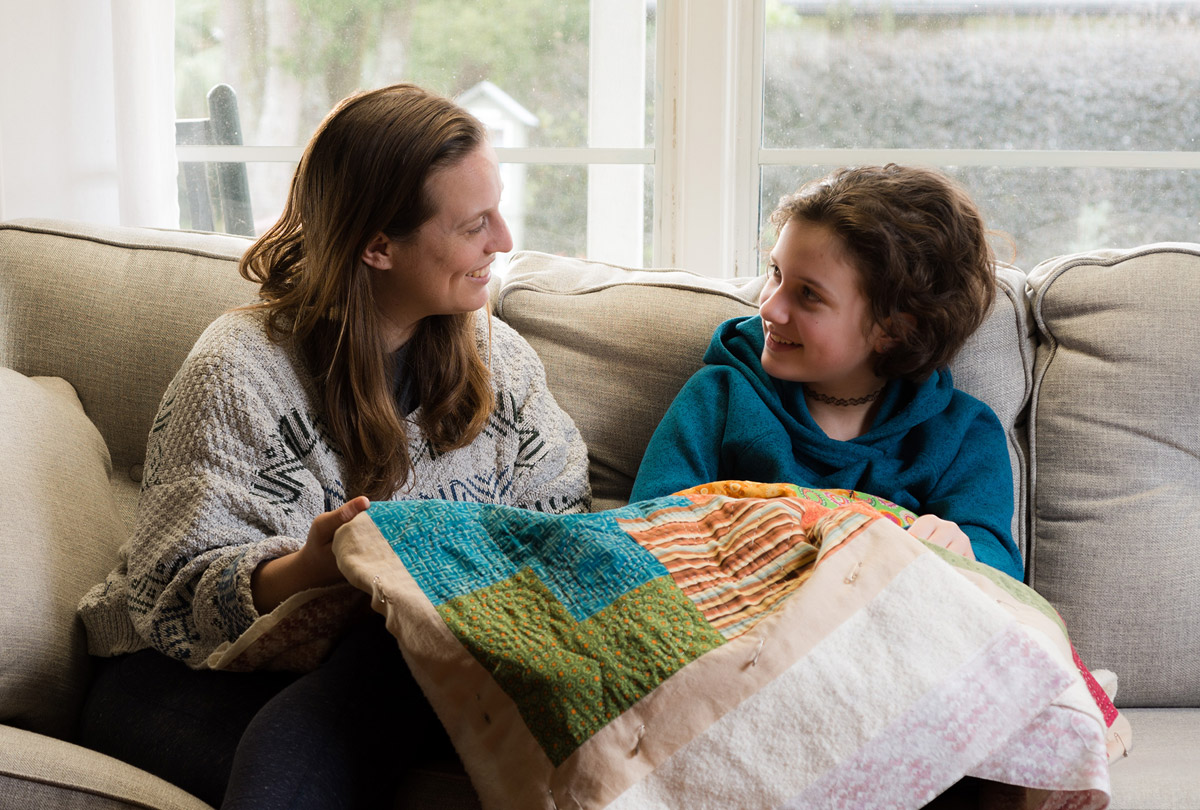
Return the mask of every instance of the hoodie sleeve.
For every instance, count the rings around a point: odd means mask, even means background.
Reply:
[[[721,479],[720,464],[729,397],[720,369],[708,366],[696,372],[681,389],[653,434],[643,457],[630,498],[632,502],[660,497],[707,482]]]
[[[998,419],[990,409],[980,403],[980,408],[964,433],[957,453],[939,479],[924,506],[924,511],[956,523],[970,539],[977,560],[1023,581],[1024,565],[1019,551],[1012,537],[1013,501],[1013,479],[1004,431]]]

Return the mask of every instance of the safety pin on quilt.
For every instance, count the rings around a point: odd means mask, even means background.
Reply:
[[[553,809],[554,810],[560,810],[552,788],[548,788],[548,793]],[[568,787],[566,792],[577,808],[583,810],[583,806]]]
[[[640,746],[646,732],[646,726],[641,723],[636,733],[635,744],[631,754],[631,756],[637,756],[640,752]]]
[[[1122,747],[1122,757],[1124,758],[1129,756],[1128,749],[1124,741],[1119,732],[1114,731],[1113,734]]]
[[[765,637],[759,637],[757,645],[753,656],[746,666],[750,667],[754,667],[756,666],[762,651],[765,644]]]
[[[482,717],[486,724],[490,725],[492,721],[489,712],[483,710]],[[476,695],[477,701],[482,705],[482,694],[477,692]]]
[[[863,561],[858,561],[855,566],[847,576],[843,580],[844,584],[853,584],[858,577],[859,571],[863,565]]]
[[[382,594],[382,590],[380,584],[380,575],[375,575],[372,580],[372,595],[375,600],[383,604],[388,604],[387,598]]]

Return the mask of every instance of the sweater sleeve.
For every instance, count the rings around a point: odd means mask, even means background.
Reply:
[[[692,376],[677,395],[652,435],[641,462],[630,497],[631,502],[652,499],[725,477],[721,472],[722,450],[729,398],[722,371],[713,367],[703,367]]]
[[[956,523],[969,538],[977,560],[1010,575],[1019,581],[1023,580],[1024,566],[1020,553],[1012,537],[1013,499],[1013,479],[1004,431],[997,417],[984,405],[965,431],[957,453],[938,481],[925,504],[925,511]]]
[[[558,405],[547,385],[544,367],[534,349],[513,329],[497,319],[493,319],[493,377],[497,402],[488,430],[504,435],[498,443],[498,467],[511,471],[512,486],[505,500],[511,505],[543,512],[562,513],[588,512],[591,505],[587,450],[581,435],[569,415]]]
[[[336,487],[323,487],[304,460],[308,456],[329,452],[312,418],[304,416],[304,405],[297,403],[280,418],[280,389],[268,367],[280,358],[270,354],[247,363],[241,351],[222,353],[210,347],[189,356],[164,397],[148,441],[142,491],[127,560],[127,609],[137,633],[154,648],[197,669],[220,643],[236,639],[258,616],[251,594],[250,576],[261,561],[300,549],[313,517],[333,505],[326,503]]]

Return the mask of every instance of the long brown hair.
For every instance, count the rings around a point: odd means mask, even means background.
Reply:
[[[841,168],[783,198],[770,220],[780,231],[792,218],[826,227],[837,235],[859,275],[860,290],[869,302],[875,323],[885,325],[892,343],[875,357],[875,373],[883,377],[922,380],[950,362],[973,332],[981,326],[994,302],[996,288],[994,258],[981,214],[967,193],[948,177],[931,169],[892,165]]]
[[[329,437],[345,459],[347,496],[364,494],[374,499],[388,499],[406,483],[412,471],[407,424],[395,398],[395,371],[383,343],[383,321],[373,301],[370,271],[360,259],[370,240],[380,233],[398,241],[414,238],[419,227],[437,212],[427,184],[433,173],[457,164],[485,142],[485,130],[478,120],[447,99],[408,83],[352,95],[340,103],[319,126],[299,162],[281,218],[250,247],[240,262],[241,275],[260,284],[258,308],[266,310],[268,335],[277,342],[295,341],[318,385]],[[489,371],[477,348],[474,313],[429,316],[420,321],[408,345],[407,367],[414,370],[418,425],[436,454],[467,445],[482,431],[495,404]]]

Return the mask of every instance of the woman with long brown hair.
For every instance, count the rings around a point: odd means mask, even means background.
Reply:
[[[219,651],[297,592],[344,582],[330,548],[334,531],[378,499],[436,498],[500,503],[554,512],[586,511],[590,503],[585,448],[571,420],[552,400],[537,355],[515,332],[486,313],[492,257],[513,247],[499,208],[501,186],[497,163],[481,123],[448,100],[403,83],[353,96],[334,109],[314,134],[299,164],[282,217],[244,254],[240,272],[260,285],[259,302],[219,317],[201,336],[167,391],[150,436],[135,531],[119,567],[80,603],[92,653],[103,658],[80,732],[84,742],[179,784],[215,806],[370,806],[390,787],[372,735],[384,728],[395,741],[388,759],[440,732],[381,623],[372,618],[356,624],[313,671],[302,674],[212,672]]]

